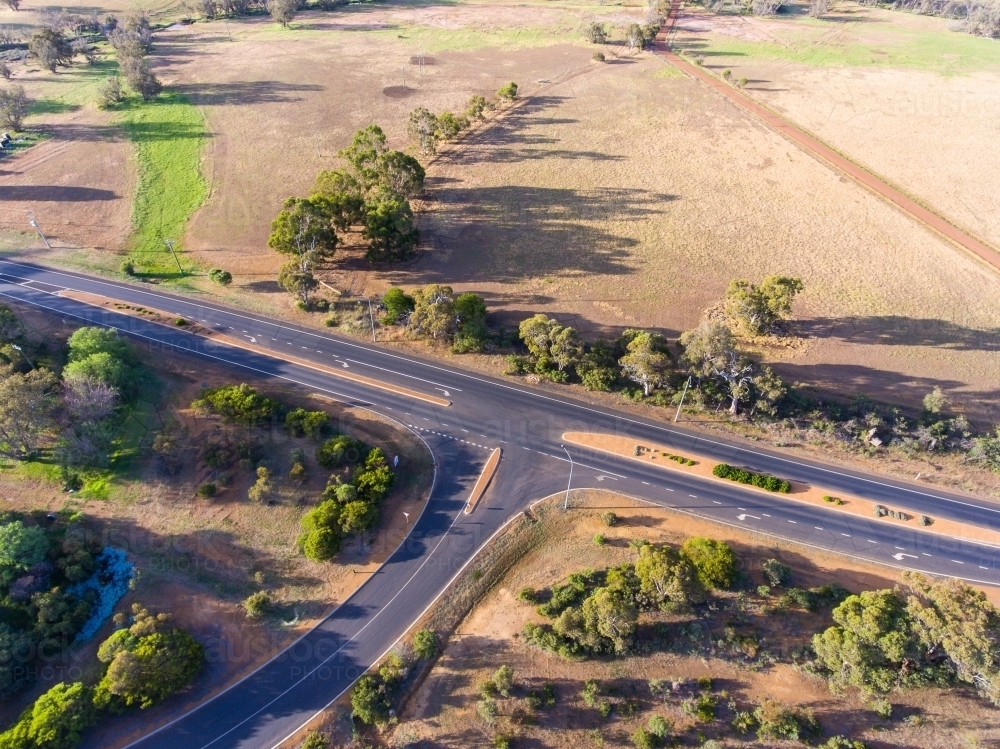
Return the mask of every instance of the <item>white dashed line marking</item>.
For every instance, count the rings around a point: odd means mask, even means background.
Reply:
[[[530,448],[523,446],[522,445],[522,449],[529,450],[530,450]]]
[[[932,555],[928,553],[922,553],[924,556],[931,557]]]
[[[797,521],[790,520],[786,521],[793,524],[797,524]]]
[[[664,487],[665,490],[668,491],[672,492],[674,491],[673,489]]]
[[[689,497],[693,498],[697,498],[696,495],[690,494],[689,493]]]
[[[820,530],[824,530],[824,528],[816,526],[817,527],[814,527],[815,529]]]
[[[894,547],[896,550],[905,551],[905,548],[896,546]]]
[[[987,570],[989,569],[988,567],[980,566],[978,567],[981,569]]]
[[[867,539],[867,540],[869,543],[878,544],[878,542],[870,539]]]
[[[650,485],[649,482],[642,481],[642,484],[646,485]]]
[[[713,499],[713,503],[719,505],[723,504],[722,503],[718,501],[714,501]]]
[[[746,511],[746,508],[740,507],[738,507],[739,510]]]
[[[845,537],[851,537],[851,535],[849,534],[843,533],[839,534]]]
[[[766,517],[771,517],[771,515],[766,513],[762,513],[763,516]]]
[[[460,430],[466,433],[469,433],[469,430],[465,429],[462,429]]]
[[[954,563],[960,564],[964,564],[964,562],[957,560],[950,560]]]

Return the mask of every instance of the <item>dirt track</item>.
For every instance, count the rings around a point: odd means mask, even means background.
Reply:
[[[834,150],[793,123],[767,107],[762,105],[733,86],[717,78],[701,68],[688,62],[671,50],[667,38],[672,31],[680,6],[679,0],[673,0],[667,22],[657,36],[654,51],[683,72],[706,85],[762,120],[770,127],[806,151],[897,207],[926,227],[966,251],[976,256],[995,268],[1000,269],[1000,253],[993,248],[934,211],[910,198],[884,180]]]

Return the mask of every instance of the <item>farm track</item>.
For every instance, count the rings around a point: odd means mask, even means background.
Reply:
[[[667,22],[657,36],[654,45],[655,53],[692,78],[704,84],[758,118],[766,125],[811,155],[875,194],[915,220],[929,230],[1000,271],[1000,252],[988,244],[932,208],[907,195],[888,181],[835,150],[802,128],[736,88],[686,60],[671,50],[668,37],[673,30],[680,7],[680,0],[673,0]]]

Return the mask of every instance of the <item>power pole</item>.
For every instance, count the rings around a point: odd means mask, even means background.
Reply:
[[[377,343],[374,323],[372,306],[370,297],[367,297],[370,315],[371,326],[373,338],[373,343]]]
[[[692,377],[690,375],[685,384],[684,389],[682,393],[682,397],[680,401],[673,421],[675,424],[678,420],[685,397],[689,387],[692,381]]]
[[[180,263],[173,246],[173,240],[169,239],[165,239],[166,246],[172,255],[174,259],[179,272],[183,277],[184,273]]]
[[[47,248],[47,249],[51,250],[52,248],[49,242],[46,237],[43,233],[35,219],[32,212],[30,211],[27,212],[29,224],[34,228],[41,238]]]

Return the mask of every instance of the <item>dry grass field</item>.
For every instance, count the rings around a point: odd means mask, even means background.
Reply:
[[[460,624],[431,671],[407,699],[396,735],[422,739],[420,746],[449,747],[488,746],[493,733],[506,733],[514,746],[549,747],[630,746],[629,735],[655,713],[673,722],[682,746],[695,746],[700,733],[730,747],[803,745],[777,741],[754,741],[753,735],[741,738],[722,720],[699,725],[679,709],[677,698],[661,701],[649,695],[648,679],[680,680],[711,676],[715,692],[725,690],[742,710],[768,696],[793,707],[813,709],[825,735],[839,734],[861,739],[870,747],[925,749],[993,746],[1000,736],[992,707],[962,690],[917,690],[892,694],[893,718],[885,722],[861,706],[854,695],[835,696],[821,679],[808,675],[785,662],[759,667],[698,652],[688,653],[676,634],[673,647],[622,658],[599,658],[573,663],[526,645],[519,637],[526,621],[545,621],[515,596],[524,586],[543,589],[582,569],[600,569],[636,560],[629,539],[678,544],[693,534],[729,541],[755,585],[763,580],[759,566],[773,556],[793,568],[796,586],[817,586],[836,581],[853,592],[891,587],[899,582],[893,571],[831,555],[794,549],[745,532],[650,509],[610,493],[575,493],[573,510],[567,515],[553,507],[538,507],[541,528],[535,548],[512,567]],[[814,614],[794,613],[750,617],[758,626],[763,648],[787,662],[787,655],[830,624],[829,610]],[[511,699],[499,699],[502,716],[491,728],[477,715],[478,685],[504,664],[512,666],[517,690]],[[596,679],[617,708],[604,720],[579,697],[586,679]],[[527,709],[522,698],[530,690],[541,690],[545,683],[555,686],[556,702],[552,708]],[[713,631],[710,640],[718,639],[727,614],[710,614],[698,624]],[[622,520],[610,529],[600,519],[601,510],[611,508]],[[332,710],[327,723],[339,739],[344,725]],[[593,542],[594,533],[603,533],[607,542],[601,547]],[[632,715],[623,707],[630,701],[636,706]]]
[[[579,2],[426,4],[401,2],[304,13],[286,30],[261,17],[174,27],[158,33],[152,65],[170,89],[184,95],[204,115],[208,130],[202,162],[209,198],[189,223],[184,245],[203,266],[228,268],[237,276],[233,288],[211,290],[257,310],[296,315],[274,278],[281,259],[265,247],[270,221],[285,197],[307,192],[317,171],[333,166],[353,131],[375,121],[385,129],[394,147],[406,146],[405,121],[412,108],[459,109],[472,94],[487,94],[509,79],[521,83],[524,103],[446,148],[428,167],[428,193],[421,205],[422,249],[412,264],[373,273],[350,251],[323,280],[342,291],[359,294],[438,281],[482,293],[506,323],[541,310],[596,336],[631,326],[653,327],[672,335],[694,325],[732,278],[784,273],[802,276],[807,288],[795,310],[804,345],[768,354],[784,377],[853,395],[858,392],[913,405],[936,384],[954,393],[955,405],[984,420],[1000,420],[998,347],[1000,278],[647,52],[627,57],[611,44],[606,64],[593,63],[580,29],[597,17],[619,27],[643,16],[644,9]],[[844,6],[828,22],[793,16],[769,21],[687,14],[681,42],[716,64],[760,66],[749,87],[842,148],[984,233],[995,219],[989,113],[997,60],[995,43],[947,31],[940,20]],[[80,143],[56,137],[2,166],[0,191],[64,184],[84,200],[31,203],[44,221],[61,221],[60,239],[81,247],[121,248],[129,229],[129,145],[104,123],[81,82],[75,103],[59,96],[58,112],[36,114],[56,131],[86,132]],[[887,109],[924,108],[920,87],[940,97],[971,95],[976,115],[950,127],[943,119],[882,115]],[[23,73],[42,96],[80,71],[56,75]],[[865,109],[857,128],[845,125],[848,98]],[[29,201],[2,206],[14,229]],[[118,266],[107,253],[88,253],[91,265]],[[77,131],[59,123],[75,116]],[[25,241],[8,235],[4,246]]]
[[[677,45],[705,56],[705,66],[717,73],[729,68],[734,78],[748,78],[747,91],[849,155],[922,199],[996,246],[1000,245],[1000,154],[988,145],[996,136],[996,121],[1000,108],[1000,51],[993,42],[947,31],[948,20],[870,8],[842,1],[821,21],[800,17],[765,19],[714,15],[691,7],[678,22]],[[938,37],[917,55],[907,46]],[[860,44],[868,48],[868,59],[851,54]]]

